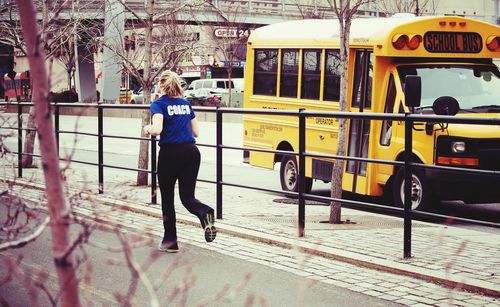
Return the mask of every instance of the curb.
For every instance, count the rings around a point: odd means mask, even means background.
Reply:
[[[412,266],[402,263],[397,263],[377,258],[354,253],[334,248],[303,241],[299,238],[293,239],[289,239],[245,228],[237,227],[225,224],[222,220],[217,220],[217,226],[218,232],[245,239],[289,249],[297,248],[306,254],[319,256],[360,266],[390,273],[408,276],[437,284],[453,289],[459,289],[484,295],[494,297],[500,297],[500,287],[494,285],[490,283],[469,279],[464,279],[437,273],[427,270],[420,269],[416,270]],[[102,200],[97,199],[100,203],[112,206],[120,209],[161,218],[161,212],[155,208],[149,208],[145,206],[134,206],[125,201],[104,199]],[[177,222],[184,224],[199,227],[199,222],[196,218],[177,213]]]
[[[500,287],[493,284],[476,280],[460,278],[419,268],[418,271],[410,265],[403,263],[399,263],[355,253],[335,248],[323,246],[305,241],[300,238],[291,239],[269,234],[251,229],[233,226],[225,224],[223,220],[217,220],[217,228],[219,232],[233,236],[288,249],[297,248],[304,253],[344,262],[359,266],[395,274],[403,275],[441,285],[448,288],[477,293],[491,297],[500,298]],[[133,205],[128,201],[107,198],[104,195],[100,196],[93,198],[96,202],[119,209],[156,217],[161,218],[161,212],[156,208],[148,207],[145,205]],[[182,214],[177,213],[177,221],[182,224],[199,227],[199,222],[197,218]],[[44,185],[32,182],[23,182],[18,180],[17,183],[23,187],[44,190]]]

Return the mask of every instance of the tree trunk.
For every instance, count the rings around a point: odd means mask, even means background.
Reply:
[[[34,146],[36,134],[36,130],[30,130],[32,129],[36,129],[35,107],[30,108],[27,126],[28,130],[26,130],[26,135],[23,148],[22,165],[25,168],[34,166],[33,161]]]
[[[33,82],[33,94],[36,112],[36,120],[38,128],[41,156],[45,181],[45,190],[51,222],[52,245],[55,267],[57,272],[60,290],[61,306],[80,306],[78,283],[70,249],[70,240],[69,225],[70,209],[65,200],[54,131],[50,107],[48,99],[49,95],[48,78],[45,66],[44,48],[40,44],[37,27],[36,12],[32,1],[17,1],[25,42],[28,53],[29,64]]]
[[[139,155],[138,168],[141,169],[148,169],[149,157],[149,153],[150,141],[145,140],[141,140],[140,143]],[[141,137],[147,137],[142,130],[143,126],[150,124],[150,114],[149,110],[144,110],[141,115]],[[142,185],[148,185],[148,172],[139,171],[137,178],[137,185],[141,186]],[[144,91],[144,95],[151,95],[145,91]],[[151,154],[156,154],[155,152]]]
[[[341,70],[340,95],[340,111],[344,112],[347,111],[348,70],[349,50],[349,36],[351,21],[349,14],[344,13],[341,19],[339,18],[341,49],[340,47]],[[330,197],[339,199],[342,198],[342,179],[345,162],[344,160],[338,159],[335,163],[332,172]],[[336,155],[341,156],[345,156],[346,152],[347,120],[343,118],[338,119],[339,124],[337,150]],[[341,223],[341,203],[337,201],[332,201],[330,205],[330,216],[329,221],[330,223],[339,224]],[[341,8],[342,12],[348,12],[349,1],[345,1]]]
[[[71,68],[68,68],[67,71],[68,87],[68,91],[71,92],[72,86],[72,75]],[[68,52],[70,52],[69,49]],[[68,102],[70,101],[65,101]]]
[[[34,167],[33,160],[34,146],[36,135],[36,128],[35,109],[33,106],[30,110],[29,114],[27,127],[25,140],[23,148],[22,167]],[[43,31],[42,33],[44,42],[46,42],[46,38],[47,34],[45,29],[48,19],[48,0],[44,0],[42,7],[42,23]]]
[[[143,77],[145,81],[143,85],[144,92],[144,97],[143,101],[148,106],[151,102],[151,91],[153,80],[151,80],[152,54],[152,38],[153,22],[154,0],[148,0],[147,6],[146,8],[147,18],[145,30],[145,50],[144,75]],[[140,145],[138,163],[138,169],[148,169],[149,157],[149,141],[141,140]],[[139,171],[137,177],[137,185],[148,185],[148,173]],[[141,130],[141,136],[146,137],[142,128],[146,125],[150,123],[150,113],[148,109],[142,115]]]
[[[232,99],[233,87],[231,86],[232,80],[232,61],[231,59],[229,66],[227,70],[228,74],[229,91],[228,92],[228,103],[227,107],[230,107],[232,104]]]

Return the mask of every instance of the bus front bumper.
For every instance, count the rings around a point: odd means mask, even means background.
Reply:
[[[433,192],[439,199],[446,200],[462,200],[468,203],[500,203],[500,175],[491,175],[477,174],[465,172],[430,169],[426,169],[425,173],[433,190]]]

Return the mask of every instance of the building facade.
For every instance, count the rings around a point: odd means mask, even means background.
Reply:
[[[187,50],[182,51],[181,57],[167,66],[175,70],[189,82],[201,78],[226,77],[230,68],[232,77],[244,77],[246,50],[246,40],[251,31],[263,25],[293,19],[316,18],[335,18],[327,0],[214,0],[209,5],[177,14],[176,27],[183,27],[176,36],[175,44],[188,46]],[[65,91],[75,87],[82,97],[95,97],[95,90],[110,91],[103,96],[108,100],[118,100],[119,87],[134,90],[139,87],[137,82],[124,68],[124,59],[114,57],[108,49],[101,46],[90,52],[81,46],[75,46],[76,62],[73,71],[68,72],[63,61],[58,60],[52,61],[50,65],[52,91]],[[408,0],[407,11],[415,10],[418,2],[420,15],[459,15],[499,24],[499,0]],[[144,31],[133,19],[133,14],[127,14],[117,1],[105,0],[106,6],[100,8],[91,6],[86,6],[98,11],[107,7],[114,20],[117,10],[122,16],[120,25],[111,29],[104,27],[102,39],[113,40],[118,49],[124,46],[124,37],[137,37],[137,43],[132,50],[126,52],[126,57],[139,66],[143,63]],[[155,42],[153,46],[153,69],[161,67],[173,50],[168,48],[168,44],[172,43],[173,37],[163,33],[161,29],[168,22],[160,23],[153,35]],[[400,0],[378,0],[361,7],[357,17],[390,16],[399,6],[394,4],[405,2]],[[28,70],[27,59],[14,49],[11,56],[3,52],[1,70],[2,76],[6,73],[7,67],[19,72]],[[156,0],[155,4],[159,11],[178,5],[183,1]],[[144,8],[140,1],[124,1],[134,9],[136,14],[143,14]],[[80,61],[83,50],[93,64]],[[0,0],[0,5],[10,5],[10,1]],[[93,1],[78,1],[82,4]],[[106,12],[101,17],[106,20]],[[68,76],[72,78],[72,82],[68,82]],[[13,50],[5,47],[1,50]]]

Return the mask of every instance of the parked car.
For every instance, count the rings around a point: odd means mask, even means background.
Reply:
[[[215,92],[210,89],[206,88],[208,89],[201,89],[198,91],[196,96],[194,93],[190,93],[189,95],[185,97],[193,106],[223,106],[222,99],[222,94],[220,93]]]
[[[234,84],[234,92],[243,92],[244,90],[244,78],[233,78],[231,79]]]
[[[202,97],[207,95],[207,91],[217,94],[227,93],[229,88],[235,88],[233,81],[229,82],[229,79],[198,79],[200,80],[195,80],[191,82],[191,83],[185,91],[184,94],[185,98],[192,97]]]
[[[130,103],[133,104],[143,104],[144,102],[144,96],[143,89],[141,88],[132,94]],[[159,98],[160,96],[157,86],[156,84],[153,88],[151,95],[151,102]]]

